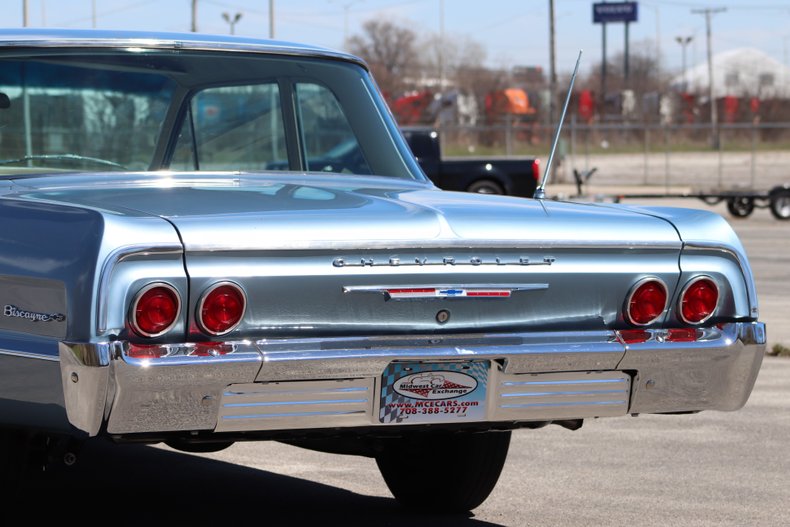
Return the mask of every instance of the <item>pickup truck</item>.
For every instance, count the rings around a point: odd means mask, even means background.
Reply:
[[[401,131],[425,174],[439,187],[444,190],[466,191],[488,194],[503,194],[524,197],[532,197],[540,178],[540,165],[538,159],[524,158],[497,158],[493,157],[471,158],[464,157],[456,158],[442,158],[439,132],[431,128],[411,127],[403,127]]]

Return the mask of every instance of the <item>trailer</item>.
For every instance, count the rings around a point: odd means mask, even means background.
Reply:
[[[773,216],[779,220],[790,220],[790,184],[783,184],[774,187],[767,191],[763,191],[752,189],[738,189],[716,190],[705,192],[661,193],[631,193],[619,194],[611,196],[613,202],[618,203],[627,199],[696,198],[712,206],[726,201],[727,210],[733,217],[740,218],[748,217],[757,208],[768,208]],[[583,191],[584,186],[597,169],[593,168],[583,172],[573,171],[578,194],[574,197],[582,197],[586,195]]]

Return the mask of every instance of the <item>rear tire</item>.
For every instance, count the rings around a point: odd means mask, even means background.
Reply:
[[[468,192],[487,194],[504,194],[504,189],[499,183],[492,180],[482,179],[476,181],[469,185],[467,189]]]
[[[435,512],[466,512],[480,505],[489,495],[495,486],[506,459],[511,435],[511,431],[501,432],[442,434],[416,433],[386,443],[383,451],[376,455],[377,464],[386,483],[396,500],[405,507]]]

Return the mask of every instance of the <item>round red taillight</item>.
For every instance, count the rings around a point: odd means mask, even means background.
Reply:
[[[198,307],[198,321],[202,330],[212,335],[221,335],[232,331],[240,322],[245,312],[246,300],[244,293],[239,286],[229,283],[222,283],[214,286],[204,293]]]
[[[180,311],[180,298],[176,290],[170,285],[158,283],[148,285],[139,292],[135,298],[131,312],[131,323],[133,330],[141,336],[150,337],[156,337],[168,331],[176,324]]]
[[[688,283],[681,294],[680,301],[680,318],[685,322],[691,324],[699,324],[709,319],[713,314],[718,304],[719,292],[716,283],[711,279],[707,277],[701,277],[695,279]]]
[[[650,324],[660,317],[666,308],[667,300],[667,290],[665,285],[659,279],[648,279],[641,282],[634,287],[628,298],[626,305],[626,317],[627,321],[634,325],[643,326]]]

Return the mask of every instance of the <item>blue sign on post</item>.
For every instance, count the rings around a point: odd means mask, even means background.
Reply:
[[[636,2],[605,2],[603,3],[597,3],[593,4],[593,23],[599,23],[622,22],[637,22],[638,6]]]

